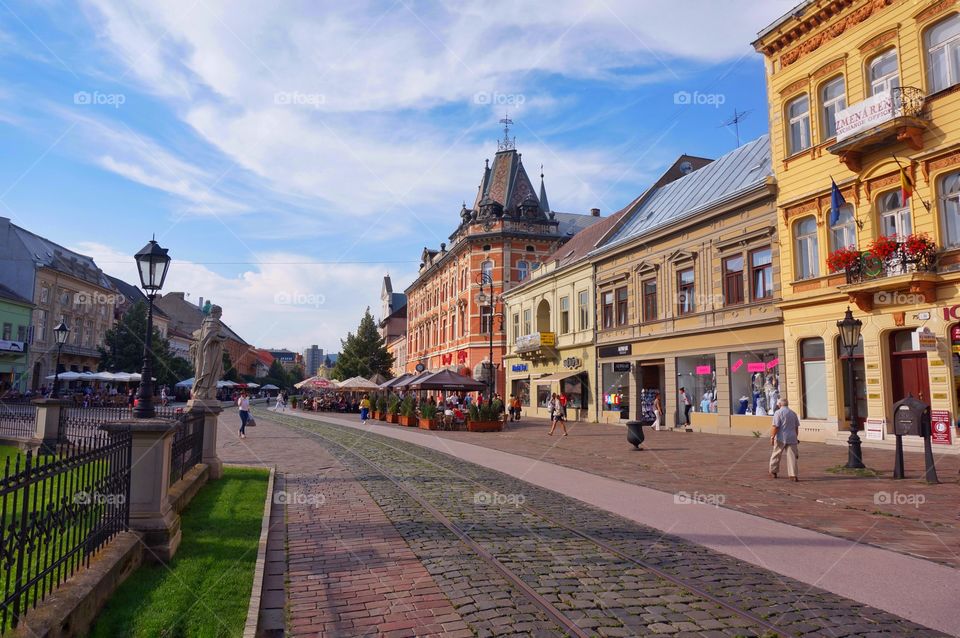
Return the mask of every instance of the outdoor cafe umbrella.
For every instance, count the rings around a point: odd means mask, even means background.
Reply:
[[[397,390],[404,389],[402,390],[410,389],[413,385],[413,384],[430,376],[435,373],[429,372],[424,372],[414,376],[410,376],[393,385],[390,389]]]
[[[356,376],[345,380],[338,384],[338,389],[348,391],[367,391],[379,389],[378,385],[360,376]]]
[[[294,387],[298,389],[304,388],[311,389],[332,389],[337,387],[336,382],[319,376],[314,376],[298,383]]]
[[[410,373],[405,373],[397,377],[393,378],[379,385],[379,389],[384,390],[392,389],[394,387],[399,383],[408,379],[413,375]]]
[[[261,390],[278,390],[281,389],[277,386],[273,384],[269,384],[262,386]]]
[[[417,390],[438,391],[463,391],[467,392],[483,390],[488,386],[486,384],[448,370],[442,370],[417,379],[407,385],[411,389]]]
[[[378,387],[382,384],[387,381],[387,377],[379,373],[377,373],[368,378],[370,382],[378,386]]]
[[[48,380],[52,380],[59,379],[59,381],[74,381],[83,379],[82,373],[71,371],[67,371],[58,374],[60,375],[50,375],[45,378]]]

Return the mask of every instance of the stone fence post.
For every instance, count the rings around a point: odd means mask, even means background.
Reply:
[[[54,398],[39,398],[32,401],[37,409],[34,439],[31,443],[39,446],[41,452],[45,454],[55,454],[59,438],[60,411],[66,406],[66,401]]]
[[[106,424],[101,427],[108,432],[117,433],[130,430],[132,438],[130,489],[130,530],[142,532],[148,560],[158,562],[167,562],[173,557],[181,541],[180,516],[174,509],[169,497],[169,488],[173,437],[179,421],[168,419],[154,418],[150,419],[132,419]]]
[[[219,401],[213,400],[191,399],[187,404],[187,412],[202,412],[204,417],[202,462],[209,467],[209,478],[213,480],[221,478],[223,473],[223,465],[217,454],[217,432],[218,418],[223,409]]]

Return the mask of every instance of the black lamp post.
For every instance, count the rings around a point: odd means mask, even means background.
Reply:
[[[62,347],[66,343],[70,330],[61,318],[60,322],[53,330],[54,337],[57,345],[57,354],[55,368],[55,375],[54,386],[50,396],[52,398],[57,398],[58,395],[60,358]]]
[[[855,385],[853,359],[855,350],[860,341],[862,321],[854,318],[849,306],[842,321],[837,322],[842,346],[846,349],[848,354],[847,365],[847,384],[850,401],[850,435],[848,439],[848,461],[845,468],[864,468],[862,457],[861,439],[858,435],[859,425],[859,419]]]
[[[485,285],[489,290],[488,297],[486,305],[490,307],[488,329],[489,340],[488,369],[488,379],[487,377],[488,390],[487,397],[488,403],[492,403],[496,383],[493,359],[494,306],[493,291],[493,276],[485,272],[481,272],[478,276],[478,282],[481,294],[482,296]]]
[[[133,414],[137,418],[153,418],[155,414],[153,403],[152,368],[152,340],[154,300],[157,293],[162,287],[166,276],[170,261],[167,250],[162,247],[152,238],[149,243],[135,255],[138,267],[142,288],[146,291],[149,302],[141,378],[138,393],[138,402]]]

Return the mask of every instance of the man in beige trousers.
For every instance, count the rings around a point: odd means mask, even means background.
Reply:
[[[798,433],[800,422],[796,413],[789,408],[788,399],[782,398],[778,401],[778,409],[774,412],[771,434],[771,444],[773,448],[769,465],[769,471],[771,478],[777,478],[780,468],[781,458],[786,451],[787,463],[787,472],[790,479],[798,482]]]

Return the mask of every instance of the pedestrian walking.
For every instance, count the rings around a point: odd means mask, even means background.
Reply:
[[[521,416],[521,402],[519,398],[515,395],[511,395],[511,421],[519,421]]]
[[[780,398],[777,403],[778,408],[774,414],[771,433],[771,444],[773,448],[769,465],[769,473],[771,478],[777,478],[780,470],[781,458],[786,453],[788,477],[794,481],[798,481],[798,432],[800,425],[800,421],[796,413],[789,408],[789,404],[787,398]]]
[[[564,393],[560,393],[558,396],[559,405],[560,407],[560,411],[562,415],[565,421],[567,417],[567,407],[568,399]]]
[[[662,408],[659,391],[655,391],[655,397],[653,403],[653,410],[655,418],[653,425],[653,430],[658,431],[662,429]]]
[[[245,431],[250,415],[250,409],[249,398],[245,390],[243,390],[237,400],[238,409],[241,422],[239,433],[241,439],[246,439]]]
[[[680,406],[682,407],[684,416],[684,425],[690,425],[690,419],[689,415],[692,408],[692,403],[684,387],[681,387],[679,393]]]
[[[552,425],[548,434],[552,436],[557,425],[560,424],[563,431],[563,435],[565,438],[568,434],[565,424],[566,418],[564,412],[564,408],[561,404],[559,396],[554,394],[551,402],[552,406]]]
[[[283,393],[279,392],[276,398],[275,406],[275,410],[280,411],[285,411],[285,403]]]
[[[168,405],[169,399],[167,391],[167,387],[164,385],[161,389],[160,395],[161,399],[161,405],[165,407]]]
[[[547,434],[552,435],[555,425],[555,404],[556,394],[551,394],[550,398],[548,399],[546,407],[547,407],[551,424],[551,427],[549,433]]]
[[[361,422],[365,424],[368,419],[370,408],[370,401],[368,395],[364,395],[363,399],[360,402],[360,416]]]

